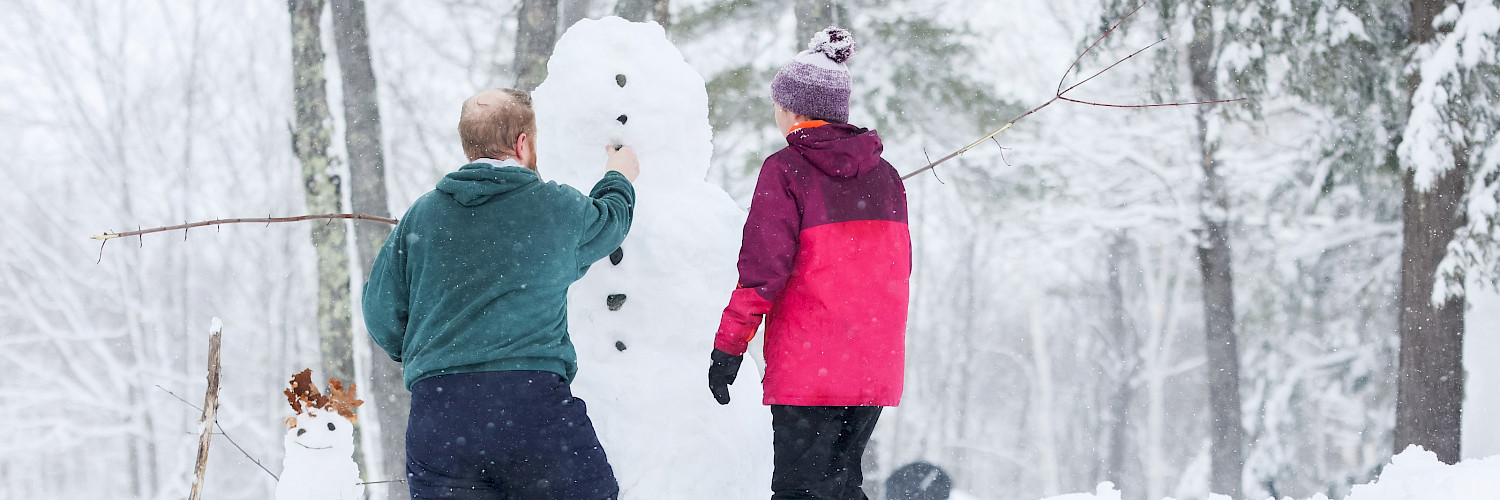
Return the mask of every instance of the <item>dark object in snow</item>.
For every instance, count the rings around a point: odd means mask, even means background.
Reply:
[[[622,125],[626,124],[628,120],[628,116],[623,114],[619,116],[618,116],[616,120],[620,122]]]
[[[714,349],[711,354],[711,364],[708,374],[708,381],[711,392],[718,403],[722,405],[728,404],[730,400],[728,386],[734,383],[744,355],[736,356],[718,349]]]
[[[885,487],[887,500],[946,500],[950,498],[952,486],[952,480],[948,474],[937,466],[927,462],[914,462],[898,469],[887,479]]]
[[[618,311],[624,304],[627,298],[626,294],[610,294],[606,300],[606,305],[610,311]]]
[[[626,344],[622,341],[618,341],[615,343],[615,347],[617,350],[622,352],[626,350],[627,348]]]
[[[609,258],[612,265],[619,265],[623,259],[623,247],[617,249],[610,254]]]
[[[833,62],[841,64],[846,62],[853,54],[855,50],[855,43],[850,32],[845,29],[831,26],[814,35],[809,44],[809,50],[815,52],[822,52]]]
[[[615,80],[618,86],[622,88],[626,86],[627,79],[624,74],[616,74]]]

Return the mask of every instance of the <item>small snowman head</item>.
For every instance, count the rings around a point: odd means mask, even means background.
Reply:
[[[290,382],[290,388],[283,391],[296,415],[286,418],[287,430],[284,440],[287,455],[314,454],[324,454],[350,456],[353,451],[353,422],[357,419],[354,410],[364,402],[355,397],[356,387],[351,384],[347,393],[339,380],[329,378],[329,394],[323,395],[311,381],[311,370],[307,369],[293,376]]]

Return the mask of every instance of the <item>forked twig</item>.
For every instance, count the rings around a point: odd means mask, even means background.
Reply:
[[[1038,112],[1059,100],[1079,104],[1110,108],[1148,108],[1215,104],[1242,101],[1247,99],[1241,98],[1207,101],[1163,103],[1133,105],[1109,104],[1086,101],[1067,97],[1068,93],[1160,43],[1166,39],[1158,40],[1118,60],[1101,70],[1064,89],[1067,78],[1085,57],[1095,49],[1101,42],[1112,34],[1127,20],[1137,13],[1145,4],[1137,6],[1108,29],[1088,46],[1063,73],[1052,98],[1012,119],[997,130],[942,158],[923,167],[901,177],[903,181],[934,168],[943,163],[963,154],[987,141],[992,140],[1015,125],[1019,121]]]

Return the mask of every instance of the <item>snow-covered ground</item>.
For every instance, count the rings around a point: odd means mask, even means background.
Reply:
[[[1383,470],[1380,477],[1368,484],[1356,485],[1344,500],[1492,500],[1500,498],[1500,456],[1466,460],[1452,466],[1437,461],[1436,454],[1414,447],[1395,456]],[[1121,500],[1122,492],[1109,483],[1103,483],[1092,493],[1079,493],[1050,497],[1043,500]],[[1326,495],[1318,494],[1306,500],[1331,500]],[[1216,494],[1211,500],[1228,499]]]

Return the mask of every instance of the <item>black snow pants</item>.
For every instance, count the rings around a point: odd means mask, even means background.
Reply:
[[[861,487],[863,480],[861,465],[862,456],[880,413],[882,407],[806,406],[772,405],[774,461],[772,484],[773,500],[815,499],[820,500],[867,500]]]

